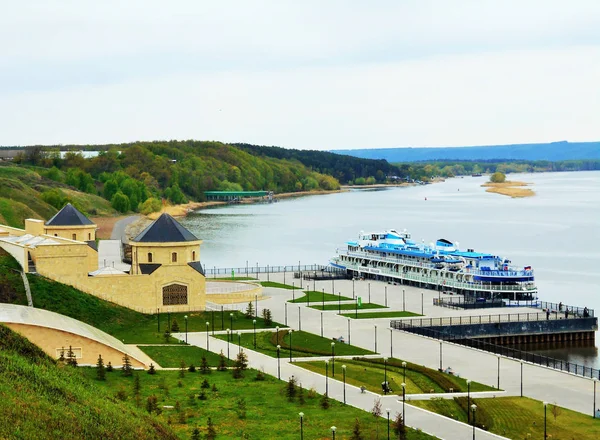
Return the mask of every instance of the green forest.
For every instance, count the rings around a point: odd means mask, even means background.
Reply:
[[[347,177],[359,179],[366,183],[385,182],[387,172],[391,171],[397,173],[397,169],[384,161],[359,159],[322,152],[299,152],[295,150],[279,150],[297,152],[289,155],[274,154],[270,149],[258,150],[230,145],[218,142],[198,141],[155,141],[126,144],[101,145],[37,146],[26,147],[14,159],[14,163],[31,168],[45,178],[68,185],[88,194],[97,194],[109,201],[114,209],[120,212],[137,211],[145,214],[160,210],[163,198],[174,204],[205,200],[204,192],[209,190],[236,191],[268,190],[276,193],[305,191],[336,190],[340,188],[340,178],[343,183],[348,183]],[[42,200],[58,209],[69,199],[61,188],[53,188],[42,193]],[[86,159],[76,151],[94,150],[102,152],[96,157]],[[65,150],[66,154],[62,158],[60,152]]]

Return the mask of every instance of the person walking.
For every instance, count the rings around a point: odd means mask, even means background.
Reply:
[[[568,306],[565,310],[565,319],[569,318],[568,317],[569,311]]]
[[[547,321],[548,319],[549,321],[550,313],[550,309],[549,306],[546,310]]]

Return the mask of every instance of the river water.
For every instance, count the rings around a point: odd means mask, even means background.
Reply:
[[[355,239],[360,231],[380,231],[386,229],[407,229],[415,240],[429,243],[441,238],[458,241],[463,249],[470,248],[507,257],[517,266],[531,265],[535,271],[540,300],[592,308],[600,313],[600,171],[511,175],[509,179],[529,182],[536,195],[530,198],[514,199],[502,195],[487,193],[479,186],[488,179],[484,177],[455,178],[431,185],[369,190],[354,190],[342,193],[285,199],[273,204],[233,205],[199,211],[188,216],[181,222],[204,241],[201,250],[201,261],[208,267],[243,267],[247,264],[267,265],[326,264],[337,248],[344,248],[346,240]],[[543,347],[543,353],[583,364],[600,366],[596,347],[574,347],[568,351]]]

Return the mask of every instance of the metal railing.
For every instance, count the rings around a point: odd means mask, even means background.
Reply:
[[[569,314],[567,318],[559,313],[535,312],[529,313],[503,314],[478,315],[474,316],[441,317],[439,318],[420,318],[405,320],[395,320],[391,321],[391,326],[400,330],[407,326],[416,327],[426,327],[449,326],[460,325],[483,324],[521,322],[541,321],[565,319],[576,319],[583,318],[583,315]]]
[[[308,265],[273,265],[259,266],[258,264],[253,266],[251,265],[240,267],[218,268],[217,267],[209,268],[205,267],[205,273],[207,277],[217,277],[219,276],[230,277],[233,270],[234,276],[245,276],[258,275],[268,273],[297,272],[312,271],[310,272],[319,271],[335,272],[340,271],[346,272],[345,270],[326,265],[320,265],[316,264]]]
[[[484,302],[474,301],[460,297],[455,299],[441,298],[442,299],[433,298],[433,305],[438,306],[455,309],[462,309],[460,310],[469,309],[496,308],[506,306],[505,302],[500,299],[488,300]],[[529,304],[534,302],[537,300],[527,301],[527,306],[534,306]],[[521,303],[521,307],[526,305]]]
[[[600,379],[600,370],[598,369],[575,363],[509,347],[485,342],[477,339],[460,337],[455,337],[433,329],[424,327],[415,327],[408,324],[407,323],[401,330],[420,335],[446,341],[496,354],[497,355],[552,368],[581,376]]]

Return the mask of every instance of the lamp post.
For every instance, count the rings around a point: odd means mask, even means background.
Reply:
[[[475,440],[476,421],[476,411],[477,407],[474,403],[473,405],[472,403],[471,408],[473,416],[473,431],[472,429],[473,435],[473,440]]]
[[[280,352],[281,346],[279,345],[277,345],[277,361],[278,377],[279,381],[281,379],[280,372]]]
[[[232,333],[234,329],[233,324],[233,313],[230,313],[230,326]]]
[[[439,370],[442,371],[443,371],[443,361],[442,344],[443,344],[441,340],[440,342],[440,357],[439,355],[440,361],[440,365]]]
[[[324,294],[325,296],[324,288],[322,288],[322,309],[320,310],[324,310]]]
[[[326,385],[325,396],[328,396],[328,373],[329,361],[327,360],[325,360],[326,374],[325,376],[326,380]]]
[[[547,402],[543,402],[544,410],[544,440],[548,439],[547,438],[547,407],[548,403]]]
[[[292,335],[293,329],[289,329],[290,343],[289,353],[289,357],[290,363],[292,360]]]
[[[387,293],[387,286],[384,287],[385,295],[385,304],[386,308],[388,306]]]
[[[160,310],[161,309],[157,308],[157,317],[158,333],[160,333]]]
[[[279,330],[280,330],[279,326],[276,326],[276,345],[280,346],[279,345]]]
[[[253,322],[253,344],[255,350],[257,345],[256,342],[256,319],[254,319]]]
[[[391,328],[389,329],[390,333],[390,358],[394,357],[393,356],[393,329]]]
[[[209,351],[209,323],[207,320],[206,325],[206,341],[207,351]]]
[[[346,365],[342,365],[343,379],[343,403],[346,404]]]
[[[355,293],[354,276],[352,280],[352,284],[353,300],[355,297]]]
[[[227,328],[227,358],[230,359],[230,330],[231,329]]]
[[[596,384],[598,380],[598,379],[594,377],[593,379],[594,389],[593,408],[593,418],[596,418]]]
[[[408,364],[404,361],[402,362],[403,372],[403,382],[406,382],[406,366]]]
[[[184,316],[185,324],[185,341],[187,345],[188,343],[188,316],[186,315]]]
[[[341,293],[342,292],[338,291],[338,314],[341,314]]]
[[[374,350],[377,354],[377,325],[375,325],[374,328]]]
[[[500,387],[500,357],[498,354],[497,359],[497,388],[499,391]]]
[[[348,345],[352,344],[351,343],[351,320],[352,319],[348,318]]]
[[[237,332],[238,338],[238,356],[241,352],[241,332],[239,331]]]
[[[387,395],[387,359],[388,361],[387,357],[385,357],[383,358],[384,364],[384,395]]]
[[[421,294],[421,315],[424,315],[424,299],[423,295],[424,295],[422,291]]]
[[[368,285],[368,302],[371,303],[371,286],[369,282]]]
[[[321,332],[321,337],[323,337],[323,314],[322,310],[320,316]]]
[[[335,440],[335,436],[336,430],[337,428],[334,426],[331,427],[332,436],[332,440]]]
[[[406,383],[403,382],[401,385],[402,387],[402,394],[403,402],[402,411],[402,415],[403,425],[406,425],[405,414],[405,394]]]
[[[520,382],[520,396],[523,397],[523,361],[520,361]]]
[[[301,440],[303,440],[303,421],[304,413],[302,412],[299,413],[300,419],[300,428]]]
[[[285,323],[286,327],[288,325],[287,322],[287,301],[284,305],[285,315]]]
[[[387,439],[390,440],[390,411],[392,411],[388,408],[386,408],[387,418]]]
[[[331,343],[332,359],[332,377],[336,376],[335,375],[335,343],[333,342]]]
[[[403,306],[403,311],[407,310],[406,309],[405,304],[405,289],[402,290]]]
[[[467,380],[466,383],[467,383],[468,391],[468,399],[467,408],[471,407],[470,406],[470,388],[471,380]],[[468,419],[468,424],[470,424],[470,413],[471,412],[467,411]]]

